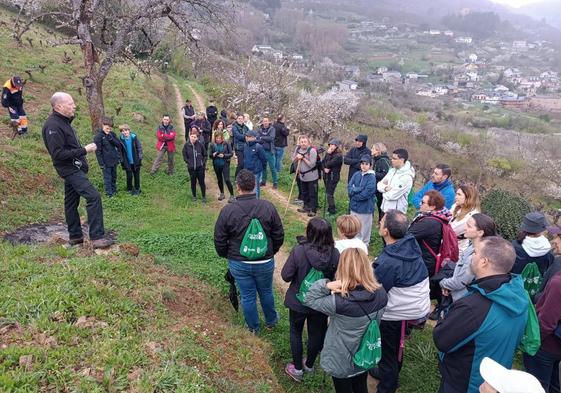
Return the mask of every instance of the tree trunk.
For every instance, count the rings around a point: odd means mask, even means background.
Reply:
[[[81,44],[81,49],[83,53],[86,72],[86,76],[84,79],[84,84],[86,91],[86,95],[93,133],[95,133],[101,127],[102,119],[104,115],[104,107],[102,87],[105,77],[99,74],[99,70],[96,64],[98,60],[94,45],[91,41],[87,41]]]

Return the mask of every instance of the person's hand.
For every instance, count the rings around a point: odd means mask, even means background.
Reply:
[[[305,157],[301,154],[297,154],[296,158],[297,160],[301,160]]]
[[[222,153],[218,154],[219,159],[220,158],[223,158],[225,156],[223,155],[225,154]]]
[[[213,153],[213,157],[217,157],[215,156],[219,153],[215,152]]]
[[[335,280],[337,281],[332,281],[326,284],[326,287],[333,293],[339,293],[341,292],[342,284],[340,280]]]
[[[89,153],[93,152],[97,150],[97,145],[95,143],[91,143],[84,146],[84,147],[87,153]]]
[[[326,173],[330,173],[330,169],[328,168],[324,168],[324,172]]]
[[[10,107],[8,109],[10,113],[15,114],[16,112],[16,110],[14,108]]]
[[[449,296],[450,294],[450,290],[446,289],[447,288],[442,288],[442,295],[445,296]]]
[[[387,185],[384,189],[387,193],[388,192],[392,190],[392,189],[391,185]]]

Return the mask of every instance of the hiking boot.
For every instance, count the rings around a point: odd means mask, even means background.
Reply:
[[[100,238],[102,239],[97,239],[92,241],[92,245],[94,249],[102,249],[107,248],[114,244],[114,241],[110,239],[106,238]]]
[[[307,213],[311,212],[307,209],[303,208],[299,208],[298,210],[297,208],[297,212],[303,213]]]
[[[236,201],[236,197],[233,195],[231,195],[228,200],[228,203],[232,203]]]
[[[271,187],[275,190],[279,189],[278,188],[278,184],[273,184],[273,187]]]
[[[303,370],[297,370],[294,365],[293,363],[288,363],[285,368],[285,373],[289,376],[295,381],[298,382],[302,382],[303,380],[303,374],[304,374]]]
[[[205,204],[207,203],[207,201],[206,197],[202,197],[202,203]]]
[[[69,239],[68,245],[73,246],[80,245],[84,243],[84,238],[82,237],[83,238]]]
[[[192,196],[192,201],[195,202],[197,201],[197,197],[196,196]]]
[[[217,199],[220,201],[225,199],[225,197],[224,193],[221,193]]]
[[[308,212],[307,216],[310,217],[314,217],[316,216],[316,212]]]
[[[261,182],[260,185],[262,187],[266,186],[266,182]]]

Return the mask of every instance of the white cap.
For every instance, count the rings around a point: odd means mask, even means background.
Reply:
[[[507,369],[495,361],[485,356],[480,365],[480,373],[484,380],[496,390],[500,393],[545,393],[544,389],[536,377],[528,373],[517,370],[511,370]]]

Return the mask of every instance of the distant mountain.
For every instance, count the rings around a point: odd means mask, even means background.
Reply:
[[[561,2],[558,0],[548,0],[550,1],[545,1],[527,5],[520,8],[515,12],[533,17],[537,19],[545,19],[547,23],[552,25],[558,28],[561,28]]]

